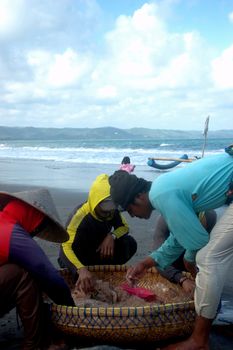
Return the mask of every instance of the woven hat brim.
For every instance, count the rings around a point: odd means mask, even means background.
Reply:
[[[6,192],[0,192],[0,210],[4,210],[2,209],[11,201],[15,199],[20,200],[20,201],[29,205],[36,209],[45,215],[48,220],[48,224],[45,229],[40,232],[35,236],[39,238],[40,238],[44,240],[56,243],[62,243],[68,240],[69,236],[67,232],[63,226],[55,219],[49,215],[44,211],[31,203],[27,201],[22,199],[18,194],[18,193],[11,194]]]

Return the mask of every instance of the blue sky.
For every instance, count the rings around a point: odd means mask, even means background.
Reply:
[[[206,117],[210,114],[210,130],[233,129],[233,0],[162,0],[158,1],[120,0],[0,0],[0,125],[10,126],[63,127],[93,127],[112,126],[121,128],[142,127],[165,129],[202,130]]]

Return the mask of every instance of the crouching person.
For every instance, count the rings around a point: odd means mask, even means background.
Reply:
[[[33,238],[35,236],[49,241],[61,243],[68,238],[67,233],[60,223],[56,210],[49,192],[45,189],[40,189],[33,191],[29,191],[12,194],[4,192],[0,192],[0,228],[1,232],[0,239],[0,317],[4,316],[5,313],[16,307],[24,328],[24,337],[23,350],[34,350],[47,349],[54,350],[65,349],[65,345],[63,341],[56,344],[52,344],[53,340],[50,333],[50,325],[49,314],[46,310],[42,297],[42,293],[46,293],[49,298],[56,303],[60,304],[73,306],[74,303],[68,286],[57,270],[52,264],[42,249]]]
[[[137,244],[134,238],[130,235],[128,226],[124,218],[114,205],[110,197],[110,188],[107,174],[101,174],[96,178],[91,187],[87,201],[79,205],[69,219],[67,225],[67,231],[69,235],[69,240],[63,243],[60,251],[59,262],[61,266],[69,268],[75,280],[77,280],[76,287],[86,293],[90,292],[94,286],[93,276],[87,268],[88,265],[110,265],[125,264],[135,253],[137,249]]]

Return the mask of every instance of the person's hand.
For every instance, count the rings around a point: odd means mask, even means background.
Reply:
[[[112,258],[114,254],[114,239],[111,233],[109,233],[104,239],[96,251],[100,253],[100,256],[102,259],[107,258]]]
[[[133,286],[137,284],[138,280],[143,277],[143,276],[147,271],[149,268],[155,266],[155,262],[152,258],[148,257],[147,258],[133,266],[128,269],[126,275],[126,279],[129,284],[129,285]]]
[[[79,276],[75,286],[78,290],[85,293],[86,294],[92,291],[94,287],[94,280],[93,276],[89,270],[85,267],[78,269],[78,274]]]
[[[184,259],[184,265],[186,270],[191,274],[193,278],[195,278],[198,271],[195,263],[190,262]]]
[[[186,293],[191,295],[192,296],[194,295],[195,285],[195,281],[192,280],[188,278],[185,279],[180,283],[182,287]]]

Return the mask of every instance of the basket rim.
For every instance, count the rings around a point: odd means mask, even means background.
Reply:
[[[121,307],[86,307],[68,306],[51,303],[51,311],[65,313],[68,315],[75,315],[75,314],[80,316],[82,314],[86,316],[102,316],[100,315],[109,316],[126,316],[131,317],[136,315],[141,317],[141,315],[146,316],[148,315],[153,316],[165,314],[168,312],[173,312],[179,310],[179,311],[184,310],[188,311],[190,310],[194,310],[194,301],[189,301],[185,302],[174,303],[164,304],[160,304],[148,306],[129,307],[125,306]]]

